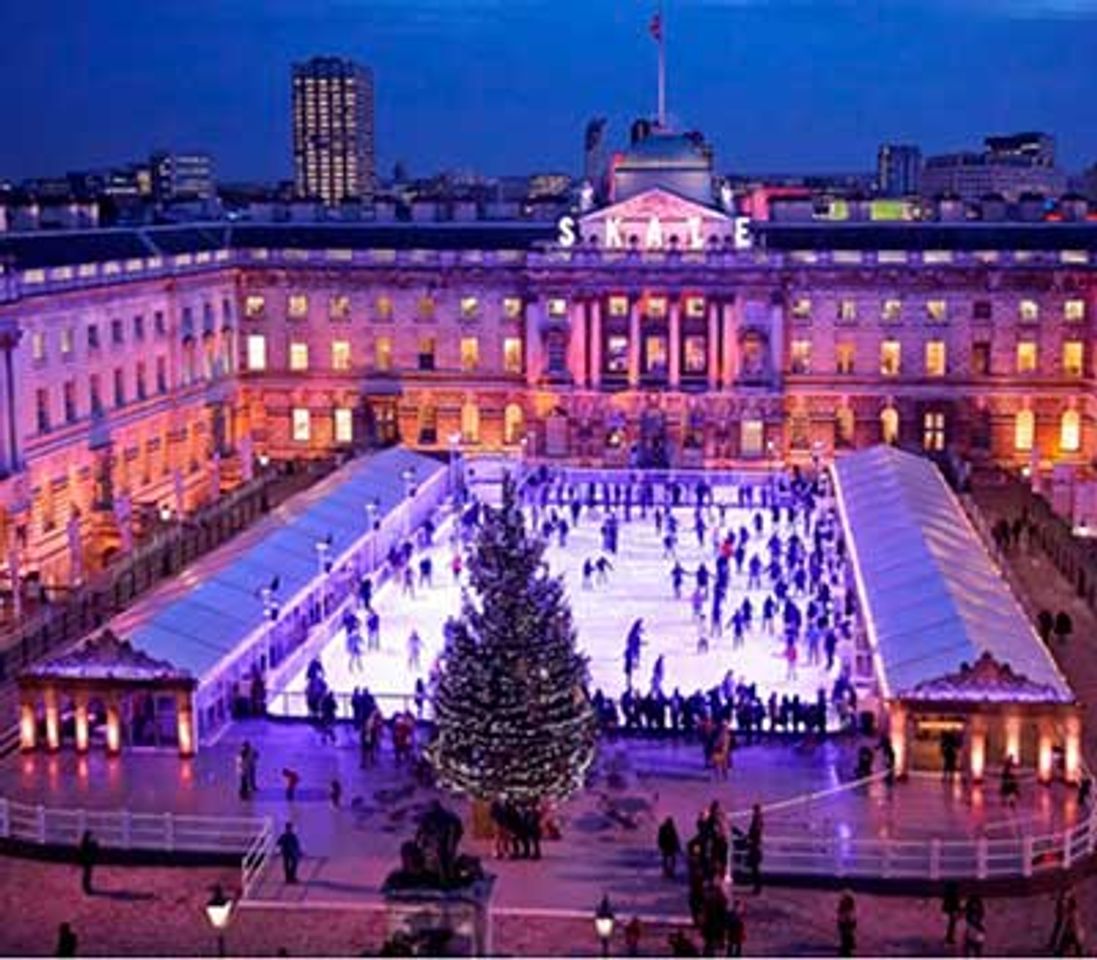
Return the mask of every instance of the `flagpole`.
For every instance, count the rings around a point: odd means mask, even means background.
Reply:
[[[659,31],[658,40],[659,44],[658,53],[658,103],[657,118],[658,126],[662,131],[666,126],[666,73],[665,50],[666,22],[664,14],[664,6],[662,0],[660,0],[658,13]]]

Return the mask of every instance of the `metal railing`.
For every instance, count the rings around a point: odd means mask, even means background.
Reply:
[[[72,809],[48,807],[0,798],[0,838],[40,846],[77,847],[85,830],[92,831],[101,848],[110,851],[180,852],[250,856],[253,863],[260,852],[273,844],[273,820],[268,817],[211,816],[120,810]]]
[[[294,691],[284,690],[268,698],[268,713],[278,716],[297,719],[310,717],[305,691]],[[397,713],[408,712],[418,717],[414,694],[378,693],[370,691],[383,716],[390,717]],[[336,704],[336,721],[353,721],[352,693],[332,691]],[[422,719],[429,720],[432,716],[429,697],[424,700]]]
[[[241,898],[247,898],[258,883],[274,850],[276,843],[272,818],[264,818],[263,825],[244,853],[241,864]]]

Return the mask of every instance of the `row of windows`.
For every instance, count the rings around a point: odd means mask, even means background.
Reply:
[[[1069,340],[1062,343],[1061,364],[1061,375],[1071,377],[1081,377],[1084,372],[1085,353],[1083,340]],[[944,376],[948,371],[946,343],[940,339],[925,342],[923,368],[925,376],[934,377]],[[879,374],[886,376],[898,376],[902,370],[902,348],[898,340],[887,339],[881,342],[879,356]],[[790,343],[790,371],[795,374],[809,374],[812,369],[812,341],[799,339]],[[1037,373],[1038,369],[1038,349],[1035,341],[1020,341],[1016,348],[1015,372],[1020,375]],[[989,375],[991,371],[991,348],[989,342],[977,341],[972,346],[971,372],[975,375]],[[847,375],[854,373],[855,349],[853,343],[838,343],[836,347],[836,373]]]
[[[931,298],[924,302],[924,317],[931,322],[947,322],[949,318],[949,302],[941,298]],[[881,301],[879,317],[883,322],[897,322],[903,318],[904,300],[897,298],[888,298]],[[836,305],[835,318],[838,322],[853,323],[859,319],[860,303],[854,299],[840,299]],[[1033,299],[1021,299],[1017,306],[1017,319],[1024,323],[1035,323],[1039,321],[1041,313],[1040,305]],[[1069,299],[1064,301],[1062,311],[1063,319],[1070,322],[1080,322],[1086,318],[1086,302],[1081,299]],[[791,312],[794,319],[809,320],[813,314],[813,303],[810,297],[798,297],[792,302]],[[993,316],[993,306],[991,300],[975,300],[972,305],[972,318],[978,320],[991,320]]]
[[[146,399],[150,396],[147,365],[139,361],[135,366],[132,395],[127,392],[126,370],[120,367],[113,370],[110,382],[112,406],[116,408],[122,407],[132,399],[138,401]],[[35,399],[36,425],[39,433],[49,432],[55,424],[50,387],[41,387],[36,390]],[[77,384],[75,380],[67,380],[61,386],[61,422],[68,424],[77,422],[82,415],[77,394]],[[88,413],[95,416],[102,413],[106,409],[102,375],[95,373],[88,377]],[[158,357],[155,364],[155,378],[153,389],[157,395],[165,395],[169,389],[168,372],[166,358]]]
[[[260,334],[249,334],[246,339],[246,364],[249,371],[257,372],[268,369],[267,336]],[[523,370],[523,354],[521,337],[504,337],[502,343],[503,371],[509,374],[521,374]],[[459,345],[460,367],[463,372],[473,372],[479,369],[481,360],[480,340],[476,337],[461,337]],[[393,369],[393,343],[391,337],[376,337],[374,342],[373,368],[386,373]],[[330,370],[347,371],[352,368],[352,356],[350,340],[333,340],[330,345]],[[302,372],[310,369],[310,349],[307,343],[294,341],[289,344],[288,366],[291,371]],[[437,342],[435,337],[423,337],[418,340],[417,368],[422,371],[434,371]]]
[[[335,294],[327,298],[327,315],[332,322],[345,322],[351,320],[351,298],[345,294]],[[305,320],[310,316],[311,302],[308,294],[292,293],[287,296],[285,302],[286,317],[295,320]],[[372,316],[379,321],[391,321],[394,316],[394,302],[390,295],[381,295],[374,299],[372,306]],[[245,316],[250,319],[259,319],[265,315],[267,308],[267,296],[259,294],[250,294],[245,297]],[[459,314],[464,319],[475,319],[481,315],[481,302],[478,296],[466,296],[459,299]],[[432,320],[436,317],[437,299],[428,295],[423,295],[417,300],[416,313],[421,320]],[[507,319],[519,319],[522,314],[522,299],[517,297],[503,297],[502,302],[502,316]],[[566,303],[563,299],[549,302],[562,312],[566,312]]]

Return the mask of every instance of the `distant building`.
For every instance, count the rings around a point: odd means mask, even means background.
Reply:
[[[919,194],[922,166],[922,152],[917,146],[901,144],[882,144],[878,151],[877,160],[877,190],[880,195],[892,198],[911,196]]]
[[[150,158],[152,194],[159,203],[180,200],[211,199],[216,193],[213,158],[207,153],[195,151],[179,152],[157,151]]]
[[[630,149],[614,155],[610,171],[612,196],[615,201],[621,201],[657,186],[667,189],[681,197],[709,204],[713,198],[713,158],[711,148],[698,133],[672,133],[653,130],[650,121],[638,120],[632,125]]]
[[[375,171],[374,140],[374,104],[372,72],[351,60],[332,57],[316,57],[304,63],[294,64],[292,74],[293,98],[293,141],[295,188],[298,197],[318,199],[328,205],[336,205],[348,198],[357,199],[369,197],[373,191]]]
[[[605,136],[606,118],[594,118],[587,125],[584,137],[584,156],[583,175],[585,180],[590,183],[597,196],[604,196],[607,167]]]
[[[1039,133],[1022,133],[1008,136],[990,136],[984,139],[984,152],[960,152],[927,157],[922,174],[921,193],[928,197],[952,194],[967,202],[975,202],[988,195],[998,195],[1008,202],[1016,202],[1024,194],[1039,194],[1051,198],[1058,198],[1067,189],[1067,176],[1055,163],[1055,143],[1050,135]]]

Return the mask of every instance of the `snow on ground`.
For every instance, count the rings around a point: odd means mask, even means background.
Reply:
[[[626,688],[623,668],[625,635],[636,617],[645,620],[645,643],[634,683],[645,692],[650,686],[652,666],[659,655],[665,658],[664,692],[679,688],[684,695],[716,686],[730,669],[735,678],[757,683],[763,700],[773,690],[813,701],[821,685],[829,692],[844,660],[851,659],[852,649],[840,643],[834,668],[828,675],[823,665],[808,665],[805,644],[801,643],[796,679],[788,679],[779,619],[775,635],[762,631],[760,610],[766,590],[747,590],[745,573],[732,576],[724,619],[749,595],[755,610],[755,622],[743,648],[733,651],[730,626],[721,636],[709,636],[708,652],[698,652],[699,628],[691,612],[692,573],[703,559],[711,573],[715,567],[711,530],[702,549],[694,532],[692,506],[675,510],[679,520],[678,559],[688,573],[681,599],[675,599],[670,582],[671,559],[664,559],[662,541],[650,515],[642,521],[634,508],[631,522],[621,522],[618,555],[608,555],[613,565],[607,583],[582,588],[582,561],[602,556],[600,532],[603,513],[584,510],[578,527],[571,530],[564,548],[554,538],[545,555],[552,571],[563,575],[574,615],[580,648],[590,659],[591,687],[617,699]],[[340,629],[320,654],[328,683],[337,694],[350,694],[355,687],[365,685],[376,695],[410,695],[418,678],[428,681],[431,667],[443,645],[442,628],[446,620],[460,609],[460,588],[452,576],[450,565],[453,554],[451,521],[438,530],[431,553],[434,567],[433,584],[406,595],[396,583],[387,583],[374,593],[381,624],[381,651],[362,651],[362,669],[351,671],[344,630]],[[283,688],[297,697],[272,699],[272,712],[304,715],[304,669]],[[754,511],[728,506],[725,525],[734,529],[749,524]],[[408,637],[414,628],[423,640],[419,666],[409,663]],[[753,550],[762,554],[771,531],[768,511],[763,536],[751,540]],[[726,499],[732,491],[717,491],[718,499]],[[386,714],[393,704],[382,701]]]

